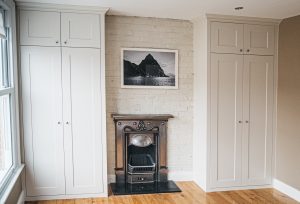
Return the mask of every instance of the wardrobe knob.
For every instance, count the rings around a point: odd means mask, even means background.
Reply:
[[[247,49],[247,52],[250,52],[250,49]]]
[[[248,123],[250,122],[246,120],[245,122]]]
[[[242,121],[238,121],[238,123],[242,123]]]
[[[240,49],[240,52],[243,52],[243,49]]]
[[[67,41],[64,41],[64,44],[67,44]]]
[[[60,43],[58,42],[60,41],[56,41],[56,44]]]

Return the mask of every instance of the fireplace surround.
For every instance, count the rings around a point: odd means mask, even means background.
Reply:
[[[115,149],[116,153],[115,158],[115,167],[116,183],[112,183],[111,186],[112,192],[116,195],[130,194],[149,193],[180,192],[180,190],[173,181],[168,181],[167,152],[167,134],[168,120],[174,116],[167,114],[134,115],[132,114],[111,114],[115,124]]]

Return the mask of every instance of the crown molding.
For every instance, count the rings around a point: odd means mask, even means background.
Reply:
[[[279,23],[283,20],[281,19],[263,18],[254,17],[238,16],[226,15],[210,14],[206,14],[206,18],[210,20],[211,21],[220,21],[225,22],[223,21],[230,22],[235,22],[246,23],[248,22],[252,24],[256,22],[258,23],[271,24],[281,24]]]
[[[105,14],[108,12],[109,8],[96,6],[85,6],[79,5],[59,4],[40,3],[26,2],[20,2],[16,1],[16,5],[18,9],[25,10],[35,10],[50,11],[67,12],[71,12],[90,13],[94,13]]]

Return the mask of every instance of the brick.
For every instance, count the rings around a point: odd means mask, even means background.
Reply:
[[[108,165],[108,170],[109,174],[114,174],[115,156],[114,124],[110,114],[118,112],[119,113],[144,114],[150,113],[155,114],[172,114],[176,117],[170,120],[168,132],[169,133],[168,150],[168,163],[170,170],[179,171],[192,171],[192,157],[193,111],[193,27],[191,22],[182,20],[177,20],[153,18],[115,16],[108,16],[106,19],[106,90],[107,96],[106,101],[107,105]],[[122,47],[162,48],[165,49],[177,49],[179,52],[179,89],[175,90],[157,89],[120,89],[121,81],[121,67],[120,51]]]

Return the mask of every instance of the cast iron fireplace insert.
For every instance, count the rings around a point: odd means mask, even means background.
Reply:
[[[173,181],[168,180],[167,153],[167,124],[169,119],[174,117],[168,114],[160,115],[155,114],[147,115],[115,114],[112,115],[115,125],[115,147],[116,151],[115,162],[115,167],[116,183],[111,183],[111,188],[114,195],[138,194],[155,193],[159,193],[182,192]]]

